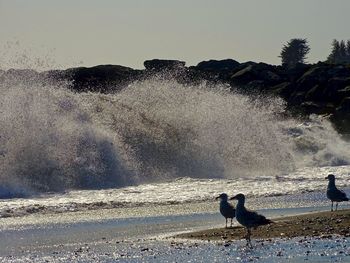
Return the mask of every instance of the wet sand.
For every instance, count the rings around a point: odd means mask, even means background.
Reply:
[[[332,212],[320,212],[284,217],[273,219],[274,223],[269,225],[259,227],[252,230],[252,239],[266,239],[279,237],[282,238],[290,238],[302,236],[309,237],[315,237],[328,238],[335,234],[350,238],[350,209],[349,209]],[[246,233],[245,227],[237,226],[230,228],[218,228],[199,231],[180,234],[175,236],[177,238],[202,240],[211,241],[226,241],[243,239]]]
[[[335,213],[321,212],[311,214],[313,218],[308,215],[300,215],[300,213],[310,211],[321,211],[326,207],[313,207],[311,208],[295,208],[264,210],[263,214],[273,218],[289,215],[276,221],[275,227],[271,226],[269,232],[276,230],[276,236],[280,237],[277,226],[284,224],[283,229],[289,231],[286,225],[293,218],[298,219],[297,226],[302,219],[304,226],[310,223],[304,220],[310,220],[312,224],[323,225],[322,237],[282,238],[273,238],[261,239],[254,243],[254,249],[247,249],[244,240],[236,241],[230,241],[228,232],[235,233],[235,239],[242,239],[245,233],[242,228],[238,229],[213,229],[209,230],[212,234],[211,238],[197,235],[196,239],[181,240],[172,237],[177,234],[186,230],[194,232],[199,229],[210,228],[225,222],[220,213],[178,214],[163,216],[158,215],[121,218],[113,218],[113,214],[124,211],[117,210],[83,211],[79,212],[55,214],[50,217],[46,215],[34,215],[16,218],[0,218],[0,262],[138,262],[251,262],[302,262],[306,260],[310,262],[349,262],[350,254],[350,239],[349,232],[350,210],[343,210]],[[343,232],[342,236],[330,235],[335,233],[334,228]],[[206,240],[218,240],[213,242],[198,242],[198,238]],[[335,223],[325,223],[326,216]],[[257,238],[257,232],[253,231],[253,238]]]

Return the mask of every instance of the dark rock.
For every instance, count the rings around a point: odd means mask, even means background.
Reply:
[[[350,97],[350,86],[347,86],[332,92],[333,93],[326,94],[329,95],[330,99],[336,103],[336,104],[340,104],[346,97]]]
[[[287,80],[285,81],[293,82],[293,83],[297,81],[303,74],[311,68],[312,68],[312,65],[304,64],[298,64],[296,67],[290,68],[281,67],[280,71],[279,71],[281,76]]]
[[[334,90],[339,90],[349,85],[350,85],[350,78],[349,76],[347,77],[334,77],[329,79],[327,85],[329,89]]]
[[[264,86],[262,87],[267,87],[275,85],[283,81],[283,78],[279,74],[278,67],[270,65],[263,63],[257,63],[253,64],[252,63],[248,64],[243,64],[239,67],[246,66],[239,70],[232,75],[230,79],[231,83],[235,85],[246,85],[246,84],[258,81]]]
[[[312,100],[318,102],[323,101],[328,99],[324,96],[324,92],[325,88],[319,84],[314,85],[312,88],[307,91],[306,90],[305,99],[310,101]]]
[[[147,70],[157,71],[166,70],[175,70],[180,68],[184,68],[185,64],[185,62],[184,61],[174,60],[166,60],[158,59],[154,59],[152,60],[148,60],[144,61],[144,65]]]
[[[227,73],[231,72],[235,69],[240,65],[240,63],[232,59],[226,59],[224,60],[215,60],[203,61],[197,64],[197,65],[195,68],[202,71],[221,72],[227,72]]]
[[[334,123],[336,127],[339,132],[344,134],[348,137],[350,137],[350,97],[345,97],[340,104],[336,109],[334,113],[331,117],[331,121]]]
[[[269,88],[269,92],[287,99],[293,91],[293,85],[289,82],[283,82],[281,83],[276,85]]]
[[[326,83],[328,79],[327,68],[325,67],[313,67],[306,72],[305,72],[301,78],[297,80],[298,85],[306,87],[309,86],[309,87],[314,85],[315,84]]]
[[[341,90],[343,91],[349,84],[350,86],[350,78],[332,78],[328,80],[328,82],[327,86],[324,90],[324,95],[327,100],[330,101],[336,102],[337,104],[341,102],[344,97],[347,97],[346,92],[338,92]]]
[[[251,81],[257,77],[255,73],[252,65],[250,65],[232,75],[231,80],[232,83],[236,85],[245,84]]]
[[[329,114],[333,112],[334,110],[334,106],[331,104],[327,104],[314,102],[312,101],[305,101],[307,102],[302,102],[300,106],[303,112],[304,111],[306,113],[323,114]]]
[[[83,67],[64,70],[52,70],[39,73],[33,70],[23,70],[11,69],[6,71],[0,70],[0,82],[3,87],[23,82],[36,84],[43,83],[71,83],[69,88],[78,92],[99,92],[110,93],[120,91],[135,80],[142,80],[154,74],[172,78],[184,85],[195,85],[200,84],[204,81],[213,86],[217,83],[227,85],[229,89],[246,94],[264,94],[280,96],[286,100],[289,111],[304,116],[311,114],[330,114],[330,118],[339,132],[350,134],[350,112],[349,108],[350,88],[350,65],[334,65],[321,62],[311,65],[298,65],[293,68],[288,68],[250,61],[241,64],[233,59],[201,61],[197,66],[185,67],[185,61],[154,59],[143,62],[146,70],[135,70],[131,68],[115,65],[101,65],[89,68]]]
[[[340,104],[340,105],[337,109],[338,112],[342,112],[341,113],[350,115],[350,97],[345,97],[347,98],[344,98]]]
[[[349,97],[350,97],[350,86],[348,86],[343,89],[341,89],[337,91],[342,98]]]
[[[136,70],[130,68],[117,65],[100,65],[94,67],[88,68],[84,67],[68,69],[65,73],[68,79],[72,79],[73,83],[72,88],[78,92],[85,91],[104,92],[104,93],[117,91],[128,85],[132,81],[136,79],[136,77],[140,76],[140,72]]]

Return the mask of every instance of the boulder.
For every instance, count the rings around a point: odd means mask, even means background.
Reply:
[[[231,72],[235,69],[240,65],[240,63],[232,59],[227,59],[223,60],[215,60],[203,61],[197,64],[197,66],[195,66],[195,68],[202,71],[221,72]]]
[[[253,81],[259,81],[263,83],[262,87],[268,87],[273,86],[283,81],[283,80],[279,74],[279,70],[278,67],[270,65],[263,63],[244,63],[240,65],[240,67],[245,66],[233,74],[230,79],[231,83],[238,85],[245,85]]]
[[[337,91],[339,94],[339,98],[340,96],[343,100],[345,97],[350,97],[350,86],[348,86],[343,89],[341,89]]]
[[[338,103],[346,96],[346,92],[339,92],[340,90],[344,90],[349,84],[350,86],[350,78],[342,78],[336,77],[338,78],[332,78],[328,80],[327,86],[324,90],[324,96],[328,101],[332,101]]]
[[[305,90],[309,87],[313,87],[317,84],[323,84],[327,82],[329,78],[328,75],[327,71],[327,67],[313,67],[310,69],[301,76],[297,81],[298,86]]]
[[[288,99],[293,91],[293,85],[289,82],[283,82],[269,88],[268,91],[272,93],[273,94],[280,96],[283,98]]]
[[[148,60],[144,61],[144,65],[147,70],[157,71],[168,70],[174,70],[185,67],[185,63],[184,61],[174,60],[166,60],[158,59],[154,59],[152,60]]]
[[[104,93],[117,91],[128,85],[132,81],[136,79],[140,75],[139,71],[127,67],[116,65],[101,65],[89,68],[83,67],[69,69],[64,72],[67,78],[73,80],[72,89],[79,92],[86,91],[102,92]]]
[[[309,115],[310,114],[331,114],[334,110],[334,105],[329,103],[319,103],[312,101],[305,101],[300,104],[300,106],[303,112]]]
[[[311,101],[322,102],[326,100],[325,95],[324,97],[324,92],[325,88],[319,84],[315,84],[312,88],[305,93],[305,99],[309,101]]]
[[[350,115],[350,97],[345,97],[347,98],[344,98],[337,109],[336,108],[337,112],[338,112],[348,115]]]
[[[250,65],[232,75],[230,80],[231,80],[232,83],[236,85],[240,85],[245,84],[252,81],[253,79],[254,81],[257,77],[252,65]]]
[[[339,132],[343,134],[348,136],[350,139],[350,97],[345,97],[342,101],[334,113],[331,117],[331,121],[335,124],[335,126]]]

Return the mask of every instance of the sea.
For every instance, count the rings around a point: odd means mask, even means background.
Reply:
[[[108,94],[92,92],[76,92],[71,89],[72,82],[38,76],[29,70],[11,71],[0,72],[0,225],[1,235],[6,236],[3,240],[6,244],[0,254],[9,255],[9,247],[20,247],[18,239],[29,240],[35,236],[41,243],[45,239],[37,229],[20,235],[18,231],[34,225],[61,224],[79,222],[78,230],[87,217],[89,223],[83,227],[89,231],[96,220],[102,220],[111,227],[110,220],[128,220],[129,232],[138,225],[137,218],[143,218],[142,225],[161,221],[162,215],[167,221],[181,222],[174,231],[195,229],[186,220],[195,218],[196,224],[205,227],[205,222],[195,215],[205,214],[205,218],[211,221],[214,214],[216,225],[220,217],[215,197],[224,192],[231,196],[240,193],[245,193],[251,208],[272,209],[268,214],[277,215],[276,209],[299,209],[329,205],[324,193],[327,185],[326,175],[335,174],[337,186],[349,192],[350,164],[350,142],[345,140],[333,127],[327,116],[312,115],[308,117],[290,114],[284,101],[280,98],[260,94],[248,95],[227,85],[204,82],[197,85],[179,83],[169,73],[165,76],[153,76],[132,83],[120,91]],[[60,227],[50,225],[56,236],[60,234]],[[14,263],[27,258],[27,254],[22,251],[23,258],[15,258]],[[118,227],[125,226],[125,221],[118,221]],[[31,261],[37,261],[38,254],[34,253]],[[39,260],[44,261],[49,250]],[[209,254],[211,245],[204,247]],[[135,262],[142,259],[137,255]],[[144,226],[143,231],[151,231]],[[14,239],[17,233],[21,238]],[[65,262],[66,253],[61,259]]]
[[[223,85],[204,82],[196,86],[181,84],[168,77],[157,76],[141,81],[136,81],[121,91],[111,94],[104,94],[88,92],[78,93],[70,89],[71,82],[55,82],[50,79],[33,78],[31,72],[15,72],[1,75],[0,124],[0,217],[16,216],[44,211],[59,212],[125,206],[186,203],[212,200],[222,192],[233,194],[242,193],[253,197],[273,196],[316,191],[324,189],[327,183],[324,178],[331,173],[335,174],[339,187],[348,186],[350,170],[350,142],[343,140],[326,116],[292,117],[287,114],[285,101],[275,97],[243,95]]]

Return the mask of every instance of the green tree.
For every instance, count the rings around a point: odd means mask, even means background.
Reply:
[[[304,64],[305,62],[306,56],[309,52],[310,51],[310,47],[308,46],[307,39],[302,39],[296,38],[289,41],[288,41],[286,45],[284,45],[281,52],[279,57],[280,57],[282,61],[282,65],[290,68],[294,67],[299,64]]]
[[[340,56],[340,61],[338,62],[343,63],[347,61],[347,54],[346,45],[344,40],[341,40],[340,43],[340,52],[339,50]]]
[[[347,40],[346,47],[347,61],[347,63],[350,63],[350,40]]]
[[[348,41],[346,42],[343,40],[339,41],[335,39],[334,39],[332,43],[332,50],[330,54],[327,59],[327,62],[336,64],[341,63],[350,63],[350,40],[346,40]]]
[[[334,39],[332,42],[332,50],[330,54],[327,59],[327,62],[332,63],[339,63],[341,57],[340,52],[340,42],[338,40]]]

